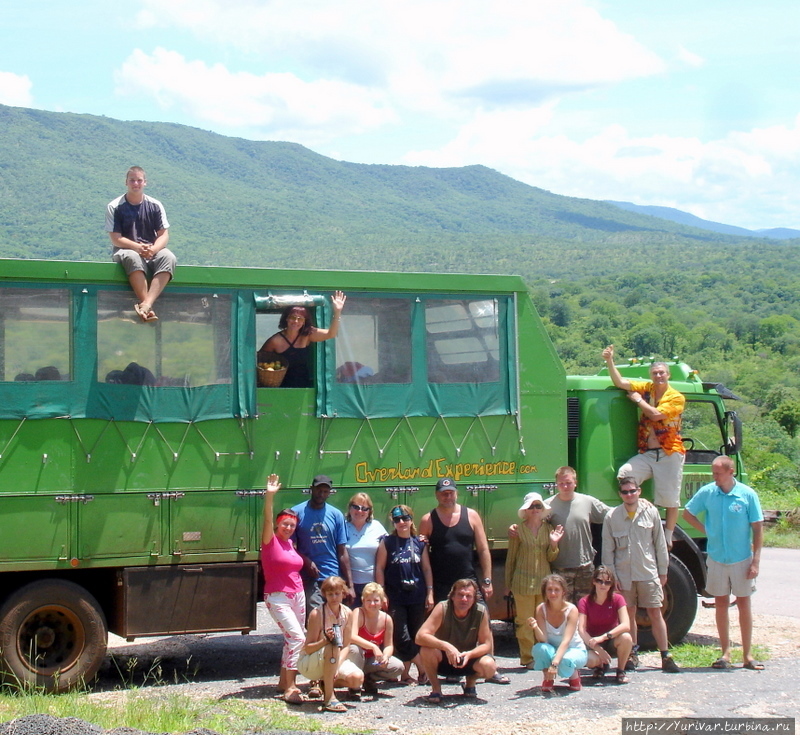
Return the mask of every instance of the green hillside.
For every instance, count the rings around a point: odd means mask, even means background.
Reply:
[[[800,502],[800,448],[796,437],[800,423],[800,240],[765,240],[720,234],[625,210],[604,202],[560,196],[522,183],[480,165],[454,169],[358,164],[335,161],[295,144],[234,139],[179,125],[135,122],[0,106],[0,257],[105,260],[110,246],[103,228],[106,202],[121,194],[127,166],[138,163],[148,171],[149,193],[165,202],[171,225],[171,245],[182,263],[448,272],[516,273],[524,276],[568,370],[587,373],[599,369],[601,347],[614,341],[622,358],[636,354],[680,355],[700,370],[705,379],[723,381],[745,399],[739,410],[747,420],[748,462],[755,485],[788,503]]]
[[[327,265],[348,268],[507,272],[554,277],[573,273],[572,259],[586,260],[595,272],[611,272],[617,268],[606,262],[620,246],[647,247],[657,242],[674,251],[736,241],[732,238],[629,212],[601,202],[564,197],[521,183],[480,165],[456,169],[353,164],[331,160],[296,144],[246,141],[173,124],[126,122],[105,118],[0,106],[0,150],[2,213],[0,217],[0,256],[94,259],[107,257],[107,239],[102,229],[105,203],[123,192],[124,171],[134,162],[148,170],[149,193],[165,202],[172,226],[172,243],[183,263],[297,266]]]

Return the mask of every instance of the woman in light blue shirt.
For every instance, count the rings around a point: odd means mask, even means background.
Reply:
[[[346,516],[347,549],[349,554],[352,578],[356,596],[353,608],[361,605],[361,593],[366,584],[375,581],[374,569],[376,553],[381,540],[387,533],[382,524],[373,517],[373,506],[371,498],[365,493],[356,493],[349,501]]]

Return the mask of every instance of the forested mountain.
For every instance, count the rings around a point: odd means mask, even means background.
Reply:
[[[637,354],[681,355],[709,380],[721,380],[746,400],[740,410],[747,418],[748,461],[755,483],[773,492],[795,491],[799,485],[797,432],[800,425],[800,238],[778,241],[722,234],[626,210],[609,203],[561,196],[522,183],[482,166],[447,169],[346,163],[327,158],[296,144],[236,139],[174,124],[134,122],[0,106],[0,257],[105,260],[110,246],[103,228],[105,204],[124,191],[124,171],[134,163],[148,170],[148,193],[165,202],[171,225],[171,245],[182,263],[451,272],[518,273],[525,278],[569,371],[591,372],[601,367],[600,350],[614,341],[622,358]]]
[[[764,237],[774,239],[790,239],[800,237],[800,231],[788,228],[771,228],[755,230],[749,230],[744,228],[706,220],[691,214],[671,207],[647,205],[638,205],[628,202],[605,200],[609,203],[628,211],[645,214],[683,224],[724,234],[751,237]]]

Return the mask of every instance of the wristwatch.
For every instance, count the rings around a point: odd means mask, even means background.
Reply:
[[[489,577],[485,578],[484,577],[483,582],[484,586],[488,586],[492,584],[492,582],[491,578],[487,578]]]

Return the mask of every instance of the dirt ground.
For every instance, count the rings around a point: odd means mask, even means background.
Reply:
[[[339,715],[319,712],[318,702],[286,707],[290,711],[314,719],[318,728],[336,725],[352,732],[463,735],[467,731],[475,735],[569,735],[586,730],[605,733],[620,733],[622,717],[797,717],[800,713],[800,698],[795,676],[796,661],[800,650],[800,618],[758,615],[755,622],[754,642],[769,647],[771,657],[764,671],[693,669],[674,676],[660,672],[658,654],[642,655],[642,665],[628,685],[618,686],[608,681],[598,684],[586,676],[582,692],[572,692],[557,683],[556,693],[543,695],[539,688],[542,674],[522,669],[518,664],[516,641],[508,624],[494,623],[499,668],[511,678],[511,685],[478,684],[478,700],[464,700],[457,686],[444,686],[444,706],[430,706],[425,702],[429,687],[386,686],[377,697],[366,697],[359,703],[348,703],[349,712]],[[124,671],[133,657],[136,671],[146,671],[157,655],[164,680],[178,680],[186,683],[152,687],[154,695],[168,690],[205,697],[274,698],[281,638],[268,616],[260,608],[258,630],[249,636],[225,635],[184,636],[129,643],[117,638],[112,645],[116,662],[105,667],[96,697],[109,697],[119,685],[118,667]],[[717,643],[713,609],[700,608],[688,640],[709,646]],[[731,611],[733,641],[739,640],[735,608]]]

